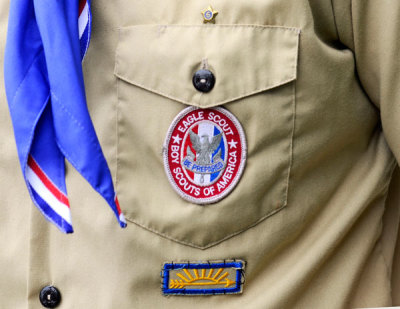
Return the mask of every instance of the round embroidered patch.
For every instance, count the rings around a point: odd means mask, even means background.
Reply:
[[[224,108],[217,108],[200,109],[196,107],[188,107],[178,114],[169,128],[164,145],[164,165],[169,180],[176,192],[184,199],[196,204],[207,204],[217,202],[229,194],[239,181],[245,165],[246,157],[246,142],[242,127],[236,118]]]

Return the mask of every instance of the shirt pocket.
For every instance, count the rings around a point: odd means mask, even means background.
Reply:
[[[117,126],[118,142],[117,149],[117,188],[119,199],[127,220],[162,236],[186,245],[204,249],[219,243],[251,227],[274,214],[287,205],[295,116],[295,82],[297,74],[297,61],[300,30],[294,28],[248,25],[142,25],[121,28],[116,54],[115,73],[118,91]],[[234,115],[241,124],[247,141],[247,161],[241,179],[229,195],[215,203],[206,205],[193,204],[181,198],[173,189],[164,170],[163,146],[169,127],[179,113],[188,106],[203,108],[222,107]],[[209,93],[202,93],[196,90],[192,83],[192,75],[204,65],[215,75],[215,86]]]

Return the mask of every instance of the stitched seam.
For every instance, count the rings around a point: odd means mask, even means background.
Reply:
[[[247,226],[241,230],[230,234],[221,239],[203,246],[177,239],[167,234],[160,232],[141,223],[133,219],[126,217],[127,221],[131,222],[144,229],[154,233],[162,237],[184,245],[204,250],[219,244],[231,238],[244,232],[257,225],[264,220],[269,217],[277,213],[287,206],[286,202],[278,208],[270,212],[253,223]]]
[[[180,99],[168,93],[154,89],[153,87],[149,87],[140,82],[137,82],[129,78],[124,77],[119,73],[118,64],[118,48],[115,57],[115,63],[114,74],[119,78],[124,81],[168,98],[185,104],[190,105],[201,107],[210,107],[224,104],[233,101],[238,100],[244,97],[253,95],[285,84],[296,79],[297,78],[296,73],[298,56],[299,44],[299,37],[301,30],[297,28],[284,27],[280,26],[249,25],[217,25],[220,27],[225,27],[229,28],[238,27],[263,28],[275,28],[285,30],[293,31],[297,34],[296,43],[296,47],[295,64],[291,73],[290,77],[287,78],[279,82],[270,84],[262,88],[258,88],[252,91],[247,92],[243,92],[235,97],[229,98],[225,100],[210,104],[205,105],[201,103],[192,103],[186,100]],[[215,25],[159,25],[159,27],[197,27],[195,28],[204,27],[213,28],[218,27]],[[119,33],[125,28],[119,28]],[[132,26],[128,28],[139,27],[139,26]]]
[[[286,190],[284,197],[284,200],[281,206],[269,212],[253,223],[250,224],[239,231],[234,232],[226,236],[221,239],[203,246],[200,246],[196,244],[175,238],[167,234],[158,231],[134,219],[127,217],[125,219],[144,229],[154,233],[162,237],[176,242],[181,244],[200,249],[206,249],[216,245],[228,239],[246,231],[255,226],[269,217],[275,214],[287,206],[287,202],[290,174],[292,165],[293,151],[293,145],[295,122],[295,114],[296,110],[295,101],[295,85],[293,85],[292,100],[292,111],[293,115],[292,120],[292,127],[290,139],[290,143],[289,166],[287,171]],[[283,85],[296,79],[298,57],[299,35],[297,37],[297,51],[295,56],[294,65],[292,65],[292,76],[288,79],[276,84],[271,85],[261,89],[256,89],[255,91],[239,95],[238,97],[231,98],[221,102],[214,103],[213,106],[237,100],[243,97],[274,88]],[[186,104],[193,105],[186,101],[178,99],[173,96],[135,82],[129,79],[122,77],[118,72],[118,53],[117,51],[116,56],[114,73],[119,79],[132,84],[161,95],[173,100]],[[118,102],[120,101],[119,82],[117,80],[117,90]],[[254,26],[252,25],[248,27],[279,28],[283,27],[259,26]],[[118,176],[119,165],[119,161],[117,156],[117,174]],[[293,30],[296,28],[288,28],[285,30]],[[183,27],[180,25],[176,25],[176,27]],[[300,34],[300,31],[295,31],[299,34]],[[119,123],[117,119],[117,128]],[[119,32],[121,32],[121,28],[119,28]],[[117,134],[119,137],[119,133],[117,130]]]
[[[180,28],[178,27],[187,28],[237,28],[263,28],[280,29],[286,31],[286,30],[291,31],[293,31],[297,33],[301,31],[297,28],[292,27],[276,26],[271,26],[265,25],[267,26],[259,25],[159,25],[159,26],[167,28]]]
[[[28,159],[28,156],[27,156],[32,145],[37,124],[42,115],[45,108],[49,103],[50,97],[50,93],[49,93],[36,119],[32,128],[29,139],[30,142],[28,143],[24,149],[24,154],[25,152],[26,156],[24,159],[25,167],[26,167]],[[42,71],[41,74],[43,75]]]
[[[40,49],[36,54],[33,59],[31,63],[28,67],[27,71],[26,71],[22,80],[18,86],[16,91],[14,95],[11,100],[10,105],[12,105],[13,104],[16,97],[19,92],[22,85],[26,79],[28,75],[31,70],[34,63],[35,63],[39,56],[43,51],[43,49]]]
[[[296,102],[295,93],[295,85],[293,85],[292,96],[292,110],[293,114],[292,121],[293,124],[290,136],[290,143],[289,166],[287,171],[286,190],[283,201],[281,206],[269,212],[265,215],[260,218],[256,221],[238,231],[232,233],[214,242],[208,244],[204,246],[200,246],[191,242],[184,241],[173,237],[168,234],[160,232],[136,220],[126,216],[126,220],[127,220],[143,228],[160,236],[182,244],[200,249],[206,249],[216,245],[228,239],[246,231],[251,228],[255,226],[269,217],[275,214],[287,206],[288,193],[292,163],[293,163],[293,146],[295,123]]]
[[[278,26],[270,25],[265,25],[243,24],[233,24],[203,25],[199,25],[177,24],[170,25],[164,24],[159,24],[157,25],[146,25],[149,26],[156,26],[168,28],[176,28],[180,27],[185,28],[263,28],[278,29],[290,31],[293,31],[297,33],[299,33],[302,31],[298,28],[292,27]],[[134,28],[139,27],[143,27],[143,25],[134,25],[132,26],[127,27],[123,27],[117,28],[120,30]]]
[[[73,122],[77,125],[84,131],[88,133],[89,133],[86,127],[84,127],[82,123],[76,118],[71,114],[64,104],[63,105],[53,91],[51,91],[52,97],[53,98],[57,101],[59,105],[66,113]]]
[[[239,96],[231,98],[211,104],[207,105],[201,104],[194,104],[188,101],[177,98],[172,95],[163,92],[150,87],[148,87],[142,84],[123,77],[119,73],[114,73],[117,77],[124,81],[137,86],[146,90],[150,91],[168,98],[175,101],[183,103],[189,105],[208,107],[220,105],[233,101],[238,100],[244,97],[249,96],[268,90],[281,86],[292,81],[296,79],[296,75],[293,76],[279,83],[270,85],[263,88],[257,89],[253,91],[241,94]]]
[[[150,227],[149,226],[127,216],[126,217],[127,220],[143,228],[160,236],[185,245],[201,249],[206,249],[213,246],[218,244],[251,228],[255,226],[267,218],[275,214],[287,206],[287,201],[291,168],[292,164],[294,131],[296,106],[295,105],[295,84],[292,87],[292,111],[293,115],[292,120],[292,127],[289,133],[289,140],[290,138],[289,147],[290,147],[289,154],[289,161],[287,171],[286,190],[281,206],[269,212],[261,218],[238,231],[232,233],[214,242],[208,244],[204,246],[200,246],[191,242],[184,241],[173,237],[168,234],[163,233]],[[166,145],[164,143],[163,148],[165,149]]]
[[[82,176],[85,175],[84,178],[88,180],[90,184],[95,182],[93,178],[84,173],[83,172],[78,166],[75,162],[68,154],[65,150],[60,144],[58,140],[57,141],[57,145],[65,157],[72,165]],[[97,192],[101,195],[103,196],[98,189],[92,186],[95,190]],[[108,200],[107,202],[109,202]]]
[[[120,103],[119,83],[119,81],[120,80],[116,79],[116,89],[117,93],[115,113],[116,118],[115,122],[116,130],[116,169],[115,183],[116,189],[115,187],[116,192],[118,192],[119,168],[120,163],[119,158],[119,110],[120,106],[119,101]],[[115,61],[115,69],[116,71],[118,65],[118,61],[116,59]],[[118,33],[118,40],[120,40],[121,34],[119,30]]]
[[[296,108],[296,95],[295,97],[296,90],[296,86],[294,82],[293,84],[293,95],[292,93],[293,101],[292,106],[293,111],[292,130],[290,144],[289,164],[287,175],[286,188],[285,196],[284,200],[286,205],[288,201],[288,194],[289,190],[290,178],[293,161],[293,152],[294,134],[295,128]]]
[[[31,200],[35,206],[45,218],[58,227],[59,227],[55,220],[47,214],[37,202],[33,195],[32,189],[30,184],[27,178],[26,177],[26,171],[28,158],[34,137],[35,130],[38,123],[43,114],[44,110],[49,103],[50,101],[49,96],[50,98],[50,94],[49,94],[44,103],[34,123],[33,129],[31,132],[29,140],[30,141],[24,151],[26,155],[24,159],[24,170],[23,172],[24,176],[24,180],[28,189],[28,192],[31,198]],[[63,219],[61,227],[64,231],[65,229],[65,222]],[[72,229],[72,223],[70,226],[71,226]]]
[[[76,163],[68,154],[63,147],[62,147],[57,138],[57,144],[63,154],[67,159],[73,166],[81,175],[85,175],[84,178],[85,178],[91,183],[95,183],[94,179],[90,176],[85,173],[80,169]],[[83,131],[88,132],[89,132],[68,110],[59,100],[52,91],[52,96],[59,105],[75,124],[77,124]],[[97,149],[96,156],[100,158],[101,160],[101,155],[100,155],[102,152],[100,147],[95,138],[90,134],[89,134],[91,142]],[[97,192],[103,196],[100,192],[99,189],[92,186],[95,190]],[[106,201],[109,202],[111,201]]]
[[[285,200],[285,204],[287,204],[288,200],[288,194],[289,190],[290,178],[292,168],[293,160],[293,154],[294,134],[295,129],[296,111],[296,82],[294,82],[292,88],[293,88],[292,93],[292,112],[293,116],[292,123],[292,128],[290,144],[289,164],[288,171],[286,186]],[[298,51],[295,59],[295,63],[294,68],[295,74],[297,73],[298,57]],[[300,44],[297,42],[297,46]],[[299,36],[298,37],[298,41],[299,41]]]
[[[115,120],[116,140],[116,173],[115,180],[116,190],[119,191],[117,190],[118,186],[118,175],[120,162],[119,157],[119,82],[120,81],[116,80],[117,102],[116,101],[115,115],[116,119]]]
[[[37,204],[36,203],[30,188],[30,185],[25,175],[26,175],[26,170],[28,158],[33,141],[36,128],[37,124],[39,121],[49,101],[50,94],[49,93],[47,97],[44,102],[44,103],[39,112],[34,122],[34,124],[30,133],[29,138],[29,142],[23,150],[23,152],[25,156],[23,159],[24,164],[23,171],[24,178],[30,195],[32,200],[33,200],[38,209],[40,209],[39,205]],[[26,78],[30,69],[35,61],[36,61],[37,57],[36,57],[34,61],[32,63],[23,80],[19,86],[17,91],[16,94],[20,90],[19,89]],[[16,96],[15,95],[12,101],[14,101],[14,100]],[[38,52],[38,56],[39,54],[41,52]],[[43,74],[42,71],[41,74]]]

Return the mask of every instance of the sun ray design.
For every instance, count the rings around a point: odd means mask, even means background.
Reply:
[[[227,271],[223,273],[224,268],[219,268],[215,274],[214,273],[215,269],[210,269],[206,277],[206,269],[201,269],[201,273],[200,275],[198,269],[193,269],[192,272],[187,269],[183,269],[184,275],[182,272],[175,274],[181,279],[171,279],[169,288],[174,289],[183,289],[192,286],[192,287],[209,286],[223,286],[227,288],[235,284],[235,281],[233,281],[228,278],[229,272]]]
[[[187,269],[183,269],[183,270],[190,280],[194,280],[194,279],[191,274]]]

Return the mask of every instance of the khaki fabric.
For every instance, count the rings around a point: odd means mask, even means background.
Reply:
[[[128,221],[127,229],[120,229],[107,205],[71,166],[67,164],[67,184],[75,233],[71,235],[62,234],[42,217],[30,200],[21,175],[3,88],[0,92],[1,160],[0,193],[3,203],[0,215],[0,308],[41,308],[38,295],[43,286],[53,284],[62,292],[61,308],[325,308],[378,307],[400,305],[400,255],[398,229],[400,208],[398,172],[387,199],[393,172],[400,158],[400,52],[400,2],[389,0],[378,1],[346,0],[272,0],[164,1],[92,0],[93,28],[91,44],[83,65],[89,110],[115,181],[121,206]],[[216,204],[201,206],[184,201],[172,188],[165,173],[162,153],[165,136],[175,116],[187,106],[224,107],[241,122],[247,141],[247,162],[242,178],[231,194]],[[237,259],[246,261],[244,291],[239,295],[199,296],[162,296],[160,271],[164,262],[208,261]],[[192,75],[206,59],[216,78],[216,85],[209,94],[201,94],[192,87]],[[8,3],[0,3],[0,55],[3,60]],[[203,25],[201,13],[210,3],[219,13],[214,24]]]

